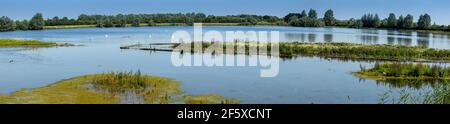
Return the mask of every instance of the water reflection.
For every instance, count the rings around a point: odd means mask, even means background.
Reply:
[[[431,33],[423,32],[417,32],[417,37],[428,38],[431,36]]]
[[[285,33],[285,37],[288,39],[296,39],[293,41],[303,41],[301,42],[305,41],[305,34],[301,33]]]
[[[387,44],[393,45],[394,43],[395,45],[395,37],[389,36],[387,38]]]
[[[309,34],[308,35],[308,41],[311,42],[315,42],[316,40],[316,34],[311,33]]]
[[[379,34],[379,30],[373,29],[364,29],[360,31],[364,34]]]
[[[397,44],[400,45],[411,46],[412,44],[412,40],[413,39],[409,38],[398,37],[397,40]]]
[[[333,35],[331,34],[324,34],[323,38],[324,36],[324,42],[333,42]]]
[[[362,43],[367,44],[374,44],[378,42],[378,36],[374,35],[362,35],[360,38]]]
[[[417,40],[418,46],[427,47],[429,47],[429,42],[430,42],[429,38],[418,38]]]
[[[400,79],[402,80],[396,79],[392,79],[388,80],[378,81],[375,82],[379,85],[384,85],[395,88],[408,88],[421,89],[424,87],[435,87],[443,84],[449,82],[449,80],[435,80],[429,79],[431,80],[419,79]]]
[[[398,31],[397,31],[396,35],[401,36],[414,36],[412,34],[414,33],[412,31],[404,30],[400,30]]]

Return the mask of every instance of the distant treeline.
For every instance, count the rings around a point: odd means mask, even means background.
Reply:
[[[400,16],[397,18],[395,14],[391,13],[388,18],[382,19],[376,14],[365,14],[359,19],[352,18],[348,20],[339,20],[335,18],[333,10],[326,11],[322,18],[319,18],[318,13],[313,8],[308,11],[304,10],[300,13],[290,13],[282,18],[276,16],[262,15],[245,15],[247,14],[220,16],[208,15],[201,13],[177,13],[155,14],[128,14],[106,15],[90,15],[82,14],[77,18],[59,17],[57,16],[52,18],[44,19],[42,14],[38,13],[29,20],[15,21],[5,16],[0,17],[0,32],[19,30],[42,30],[46,26],[82,25],[96,25],[96,27],[120,27],[133,26],[138,27],[144,24],[147,26],[154,26],[158,23],[167,23],[192,25],[194,23],[236,23],[240,25],[253,25],[262,24],[283,25],[287,25],[299,27],[317,27],[330,26],[356,28],[378,28],[401,29],[410,29],[431,30],[450,31],[450,26],[432,24],[431,16],[427,14],[421,15],[416,23],[412,15]]]
[[[202,13],[188,13],[184,14],[180,13],[174,14],[170,13],[166,14],[131,14],[123,15],[125,14],[109,15],[90,15],[82,14],[76,19],[65,17],[61,17],[63,18],[57,16],[52,18],[46,19],[43,18],[41,13],[37,13],[30,21],[26,20],[20,21],[14,21],[8,17],[4,16],[0,18],[0,32],[19,30],[40,30],[44,28],[44,26],[51,26],[74,25],[95,25],[98,27],[126,27],[128,23],[132,26],[138,27],[142,24],[146,24],[148,26],[153,26],[157,23],[180,23],[190,25],[194,23],[237,23],[241,25],[255,25],[258,23],[274,23],[279,22],[283,23],[281,18],[274,16],[270,16],[266,15],[262,16],[256,15],[232,15],[222,16],[206,15]]]
[[[394,13],[390,13],[388,18],[382,19],[376,14],[365,14],[359,19],[352,18],[348,20],[339,20],[335,18],[333,10],[327,10],[322,18],[318,18],[316,10],[310,9],[308,13],[304,10],[300,13],[290,13],[283,18],[285,22],[292,26],[303,27],[314,27],[333,26],[355,28],[374,28],[397,29],[406,29],[427,30],[431,30],[450,31],[450,25],[447,26],[443,25],[432,24],[431,15],[427,14],[420,15],[416,23],[414,20],[414,17],[409,14],[405,16],[402,15],[397,18],[397,17]]]

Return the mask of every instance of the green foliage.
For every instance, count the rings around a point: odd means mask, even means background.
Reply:
[[[133,21],[132,26],[135,27],[140,27],[140,24],[141,22],[139,18],[135,18]]]
[[[115,27],[126,27],[127,21],[125,18],[116,18],[116,20],[115,18],[113,22]]]
[[[363,22],[363,27],[369,27],[376,28],[380,26],[380,19],[378,15],[376,13],[375,15],[371,14],[366,14],[361,17],[362,24]]]
[[[294,58],[300,56],[315,56],[327,58],[335,58],[355,60],[361,59],[366,60],[380,60],[403,61],[433,61],[446,62],[450,61],[450,50],[442,50],[422,47],[412,46],[391,45],[379,44],[370,44],[370,45],[350,43],[317,43],[295,42],[278,42],[279,48],[279,57],[287,59]],[[258,44],[258,42],[236,42],[232,44],[236,47],[238,46],[245,45],[245,47]],[[204,49],[212,45],[212,44],[208,42],[201,42],[201,45]],[[191,44],[197,43],[196,41]],[[225,43],[221,44],[225,46]]]
[[[41,13],[38,13],[34,15],[30,21],[29,25],[29,29],[32,30],[40,30],[44,29],[45,23],[43,16]]]
[[[153,20],[149,20],[148,22],[147,20],[147,25],[150,26],[156,26],[155,22]]]
[[[308,17],[304,17],[302,18],[296,19],[292,19],[290,23],[289,21],[289,25],[299,27],[323,27],[325,25],[323,21],[316,19],[315,19]]]
[[[0,20],[0,31],[29,30],[39,30],[46,28],[52,28],[56,26],[81,25],[89,25],[99,27],[126,27],[127,25],[138,26],[138,22],[147,22],[149,26],[154,26],[158,23],[167,23],[167,25],[178,25],[183,24],[192,25],[195,23],[233,23],[241,25],[255,25],[259,24],[280,25],[289,25],[299,27],[311,27],[334,26],[354,28],[363,28],[361,27],[378,28],[405,29],[434,30],[439,31],[450,31],[450,26],[438,25],[431,25],[431,16],[427,14],[421,15],[418,21],[415,23],[412,15],[400,16],[397,20],[394,13],[390,13],[388,18],[384,19],[380,19],[377,14],[365,14],[359,19],[339,20],[335,19],[333,10],[327,10],[322,19],[318,18],[316,10],[310,9],[307,13],[305,9],[300,13],[290,13],[283,18],[266,15],[246,15],[248,14],[222,16],[206,15],[202,13],[178,13],[156,14],[135,14],[99,15],[89,15],[83,14],[79,15],[77,19],[73,19],[66,17],[61,18],[57,16],[44,20],[41,13],[37,13],[30,21],[15,21],[15,22],[7,17],[3,17]],[[83,26],[87,28],[91,26]]]
[[[392,91],[387,92],[380,96],[379,104],[450,104],[450,85],[448,81],[444,81],[440,83],[441,85],[436,86],[432,87],[431,91],[419,91],[419,93],[411,92],[406,91],[408,90],[403,90],[399,92],[399,94],[398,98],[392,96],[396,96],[394,95],[393,95]]]
[[[368,76],[383,76],[390,77],[407,78],[412,77],[417,78],[421,77],[422,78],[449,78],[450,74],[450,68],[436,65],[432,65],[432,66],[426,64],[422,64],[400,63],[387,63],[379,64],[381,63],[376,63],[372,69],[361,71],[361,73],[368,74]]]
[[[405,29],[410,29],[414,28],[414,25],[413,16],[408,14],[406,17],[402,16],[399,17],[398,24],[397,23],[398,28]]]
[[[325,23],[321,20],[317,19],[317,14],[315,10],[311,9],[308,16],[306,16],[306,11],[304,10],[303,9],[302,14],[295,13],[295,14],[288,15],[285,17],[285,21],[287,16],[291,18],[287,19],[289,21],[288,24],[292,26],[299,27],[320,27],[325,26]]]
[[[306,12],[306,10],[303,10],[300,15],[301,16],[297,16],[300,18],[307,17],[308,16]]]
[[[46,87],[31,89],[30,90],[26,89],[14,92],[8,95],[0,94],[0,104],[64,104],[132,104],[136,103],[157,104],[179,103],[194,104],[235,104],[239,102],[239,100],[226,98],[217,94],[208,95],[204,94],[197,95],[183,94],[183,92],[178,81],[168,78],[144,75],[139,72],[124,72],[88,75],[81,76],[57,82]],[[130,95],[134,98],[129,99]]]
[[[104,21],[103,24],[104,22],[104,27],[114,27],[114,24],[110,19],[106,19],[102,21]]]
[[[335,24],[336,19],[334,18],[334,14],[333,10],[329,9],[331,10],[327,10],[325,13],[323,20],[324,20],[325,26],[334,26]]]
[[[397,26],[397,19],[394,13],[390,13],[388,18],[387,19],[387,26],[385,27],[392,28],[396,28]]]
[[[98,20],[96,24],[96,27],[101,28],[105,27],[104,20]]]
[[[346,25],[352,28],[362,28],[363,26],[363,22],[361,20],[357,20],[353,18],[348,21],[348,25]]]
[[[0,32],[13,31],[14,29],[14,21],[9,18],[10,17],[3,16],[1,17],[0,18]]]
[[[16,25],[15,28],[17,30],[28,30],[29,28],[29,22],[26,20],[22,20],[24,21],[16,21],[15,24]]]
[[[431,26],[431,17],[427,14],[423,15],[420,15],[419,19],[417,23],[417,28],[422,29],[429,29]]]
[[[35,47],[44,46],[42,47],[49,46],[56,46],[57,44],[53,42],[45,42],[34,40],[24,40],[8,39],[0,39],[0,47]]]
[[[313,19],[317,19],[318,18],[318,14],[317,14],[316,10],[312,9],[310,9],[308,15],[309,18]]]

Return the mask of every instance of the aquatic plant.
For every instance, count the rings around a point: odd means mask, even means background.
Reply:
[[[396,63],[389,62],[385,63],[376,63],[373,68],[366,70],[361,70],[355,73],[355,74],[360,76],[363,77],[385,79],[438,79],[445,80],[450,79],[450,68],[448,67],[444,67],[436,65],[421,64],[405,63]]]
[[[398,97],[394,97],[393,92],[389,91],[381,95],[380,94],[379,103],[382,104],[450,104],[450,85],[447,81],[447,83],[443,83],[443,84],[432,88],[431,91],[425,91],[417,93],[411,92],[406,91],[408,90],[401,90],[399,93]]]

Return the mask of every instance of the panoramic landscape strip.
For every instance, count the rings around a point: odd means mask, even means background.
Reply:
[[[450,31],[450,25],[439,25],[432,22],[431,14],[422,14],[416,21],[411,14],[397,16],[396,14],[390,13],[388,17],[384,19],[380,18],[377,14],[368,13],[359,18],[353,18],[345,20],[337,19],[334,16],[334,11],[330,9],[325,12],[322,18],[319,18],[317,11],[311,8],[308,12],[304,10],[298,13],[290,13],[283,17],[272,16],[268,15],[254,15],[246,14],[222,16],[208,15],[201,13],[179,13],[157,14],[128,14],[106,15],[93,15],[81,14],[76,18],[60,17],[56,16],[52,18],[44,19],[43,14],[39,13],[35,14],[30,20],[13,20],[5,16],[0,17],[0,32],[20,30],[37,30],[50,29],[73,28],[89,28],[98,27],[102,28],[107,27],[126,27],[130,26],[134,27],[147,26],[181,26],[192,25],[195,23],[205,23],[205,25],[216,26],[237,26],[268,25],[283,26],[306,27],[335,27],[358,28],[370,28],[393,29],[415,30],[420,31],[442,32],[446,32]]]

